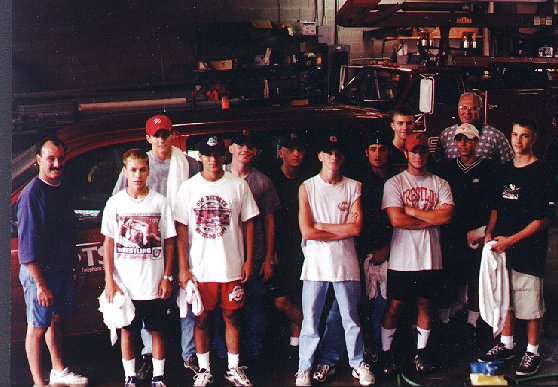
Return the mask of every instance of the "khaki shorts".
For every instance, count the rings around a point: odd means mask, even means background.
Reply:
[[[545,308],[543,296],[543,279],[539,277],[517,272],[511,269],[510,274],[510,285],[511,291],[510,304],[510,308],[514,310],[515,317],[518,319],[527,320],[532,320],[542,318],[545,312]]]

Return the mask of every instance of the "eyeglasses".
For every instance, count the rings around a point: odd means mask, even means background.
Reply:
[[[481,110],[481,108],[477,106],[468,106],[460,105],[457,107],[461,110],[463,110],[477,112]]]

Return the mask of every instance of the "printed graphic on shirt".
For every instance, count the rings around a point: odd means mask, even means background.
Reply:
[[[242,301],[242,300],[244,296],[244,290],[240,285],[236,285],[232,290],[228,297],[229,298],[229,302],[235,301],[238,302]]]
[[[338,204],[338,206],[339,210],[344,211],[348,211],[349,209],[349,202],[345,201],[344,201]]]
[[[195,231],[205,238],[215,239],[221,237],[225,232],[230,223],[232,212],[228,203],[220,197],[216,195],[208,195],[197,202],[194,210],[196,218],[196,224]]]
[[[505,199],[514,200],[518,200],[519,198],[519,192],[521,188],[516,186],[515,184],[509,184],[509,186],[504,186],[503,194],[503,198]]]
[[[159,212],[158,214],[116,214],[117,228],[119,231],[116,243],[116,259],[133,259],[137,260],[156,259],[160,259],[162,255],[162,251],[161,234],[159,226],[161,216]]]
[[[419,187],[414,187],[404,190],[403,194],[403,198],[404,204],[412,207],[416,209],[426,210],[430,210],[435,209],[438,202],[438,194],[434,191],[425,187],[417,186]]]

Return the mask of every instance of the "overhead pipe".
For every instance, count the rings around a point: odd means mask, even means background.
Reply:
[[[155,109],[174,108],[185,107],[187,102],[187,98],[165,98],[167,99],[145,100],[122,101],[95,103],[82,103],[78,104],[78,112],[86,114],[120,112],[125,111],[147,109]]]

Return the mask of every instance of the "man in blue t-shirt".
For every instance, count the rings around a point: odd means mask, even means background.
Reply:
[[[69,192],[61,182],[65,155],[65,146],[59,139],[52,137],[45,139],[38,144],[36,155],[36,161],[39,167],[39,174],[29,182],[22,192],[17,203],[18,251],[20,266],[19,278],[23,286],[27,317],[27,329],[25,346],[34,385],[41,386],[46,385],[41,368],[41,342],[45,337],[52,363],[49,384],[87,384],[88,379],[70,371],[65,366],[61,356],[62,324],[62,317],[72,312],[75,305],[75,284],[74,271],[77,265],[76,236],[75,238],[76,221]]]

